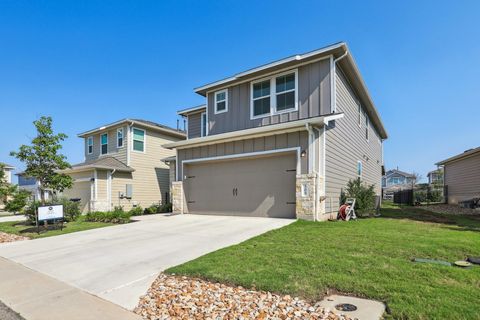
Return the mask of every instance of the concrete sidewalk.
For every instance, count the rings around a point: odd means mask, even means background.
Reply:
[[[11,215],[9,216],[0,216],[0,223],[3,222],[20,221],[24,221],[26,220],[26,216],[24,215]]]
[[[142,318],[130,312],[117,305],[85,292],[60,281],[3,258],[0,258],[0,301],[18,313],[24,318],[28,320],[96,320],[100,319],[105,320],[139,320]]]

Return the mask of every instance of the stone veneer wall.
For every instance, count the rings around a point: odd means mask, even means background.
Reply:
[[[172,200],[172,209],[173,213],[183,213],[184,194],[183,191],[183,181],[172,181],[171,191],[172,195],[171,194]]]
[[[314,212],[316,196],[316,181],[317,177],[316,174],[304,174],[296,176],[296,215],[297,219],[312,220],[314,219]],[[302,194],[302,188],[306,188],[305,193],[306,194]]]

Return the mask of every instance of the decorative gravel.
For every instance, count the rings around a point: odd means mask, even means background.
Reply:
[[[27,240],[30,238],[2,232],[0,232],[0,243],[13,242],[18,241]]]
[[[480,215],[480,209],[477,209],[463,208],[457,205],[439,204],[435,204],[437,205],[428,205],[421,208],[423,208],[429,211],[431,211],[437,213],[452,214],[473,215],[475,214]]]
[[[287,295],[283,296],[262,291],[248,290],[242,287],[237,287],[186,277],[172,275],[160,274],[147,293],[142,297],[134,312],[149,320],[172,319],[262,319],[321,319],[338,320],[349,319],[344,316],[338,316],[324,309],[317,304],[312,305],[304,300]]]

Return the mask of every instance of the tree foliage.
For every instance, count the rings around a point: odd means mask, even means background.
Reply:
[[[12,195],[16,190],[16,186],[9,183],[6,178],[5,169],[5,165],[2,163],[0,163],[0,201],[4,203],[6,203],[8,199],[8,197]]]
[[[29,199],[31,195],[30,191],[19,189],[18,191],[18,189],[12,194],[12,198],[7,201],[5,206],[5,210],[9,212],[16,213],[23,213],[24,210],[27,205]]]
[[[347,184],[345,191],[345,198],[356,198],[356,209],[362,212],[366,212],[375,208],[375,199],[376,197],[374,189],[374,185],[368,185],[362,182],[360,178],[355,178],[357,179],[350,180]]]
[[[52,127],[52,118],[43,116],[33,123],[37,131],[37,136],[31,141],[31,145],[21,145],[18,151],[12,151],[11,155],[24,162],[26,167],[25,172],[26,176],[37,179],[40,191],[42,204],[45,204],[45,198],[44,193],[46,190],[61,191],[71,187],[73,183],[73,179],[69,176],[58,171],[70,168],[70,164],[66,161],[66,157],[60,153],[62,146],[61,144],[68,136],[62,133],[54,134]]]

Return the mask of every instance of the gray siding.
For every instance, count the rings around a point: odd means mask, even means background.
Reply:
[[[321,115],[330,113],[330,97],[331,93],[330,84],[330,60],[326,59],[298,67],[298,111],[297,111],[250,120],[250,82],[235,85],[228,88],[228,112],[217,114],[214,113],[214,92],[207,94],[209,135],[213,135],[217,134],[267,125],[297,120]]]
[[[300,146],[302,150],[307,150],[308,146],[308,135],[306,131],[301,131],[299,132],[295,132],[262,137],[242,140],[192,148],[182,149],[178,149],[178,176],[179,180],[183,180],[182,161],[186,160],[211,157],[254,152],[263,151],[296,147]],[[301,173],[307,173],[308,169],[307,156],[301,158]]]
[[[116,158],[124,163],[127,163],[127,149],[128,145],[127,132],[127,126],[123,126],[123,135],[124,133],[123,142],[123,147],[117,149],[117,130],[120,126],[108,130],[108,152],[106,156],[111,156]],[[100,138],[105,132],[106,131],[93,135],[93,153],[88,155],[88,150],[87,141],[88,137],[84,138],[84,143],[85,161],[96,159],[100,157],[101,147],[101,142]]]
[[[361,116],[360,127],[358,121],[358,109],[359,101],[341,72],[337,67],[336,78],[336,108],[337,112],[344,112],[344,117],[335,122],[334,128],[328,128],[326,132],[326,167],[325,171],[326,193],[326,214],[338,212],[340,194],[347,184],[348,180],[357,178],[357,161],[361,159],[363,168],[362,181],[370,184],[374,184],[377,195],[381,195],[382,163],[382,144],[378,134],[370,122],[369,141],[365,136],[365,116],[362,111]]]
[[[188,117],[188,124],[187,122],[188,128],[188,137],[189,139],[199,137],[201,136],[201,116],[202,112],[196,112],[198,113],[189,114]]]
[[[480,153],[477,153],[462,159],[445,164],[444,169],[444,175],[445,183],[448,187],[448,199],[449,203],[454,204],[459,203],[457,202],[480,196]]]

